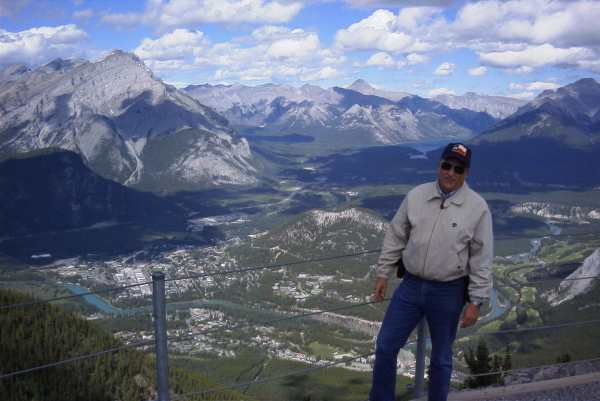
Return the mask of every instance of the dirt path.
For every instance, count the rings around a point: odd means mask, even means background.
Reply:
[[[600,382],[600,372],[590,373],[590,374],[571,376],[557,379],[540,381],[530,383],[520,384],[498,387],[492,387],[480,390],[468,390],[459,392],[449,393],[448,401],[490,401],[501,398],[503,399],[518,400],[520,396],[525,396],[531,393],[546,391],[568,387]]]

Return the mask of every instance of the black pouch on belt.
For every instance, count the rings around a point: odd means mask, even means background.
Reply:
[[[404,276],[405,272],[405,267],[401,258],[400,258],[396,264],[397,269],[396,270],[396,275],[398,278],[402,278]]]

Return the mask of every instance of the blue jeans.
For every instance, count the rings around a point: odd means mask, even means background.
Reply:
[[[427,318],[432,346],[429,373],[428,401],[446,401],[448,392],[452,369],[452,345],[455,339],[459,318],[465,302],[465,279],[460,279],[449,282],[437,282],[421,279],[407,272],[402,281],[394,293],[385,315],[377,339],[372,386],[369,401],[394,401],[395,397],[397,356],[401,347],[403,347],[412,331],[423,317]]]

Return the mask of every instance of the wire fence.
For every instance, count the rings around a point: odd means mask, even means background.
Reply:
[[[527,371],[538,370],[544,369],[552,367],[559,367],[576,365],[581,364],[591,363],[600,361],[600,357],[593,358],[585,359],[575,361],[563,362],[559,362],[551,364],[539,365],[528,367],[517,368],[511,369],[494,371],[483,373],[463,373],[465,378],[471,378],[491,376],[501,375],[505,375],[511,373],[515,373]]]
[[[380,248],[326,257],[306,259],[284,263],[273,264],[192,275],[164,279],[165,282],[170,282],[205,278],[285,268],[305,264],[318,263],[346,258],[355,258],[380,252]],[[176,399],[184,399],[191,396],[204,395],[221,391],[281,380],[287,377],[330,368],[342,364],[348,363],[363,358],[371,357],[374,353],[369,353],[337,361],[321,363],[316,366],[266,378],[254,380],[246,383],[233,383],[215,388],[179,395]],[[135,342],[46,364],[7,373],[0,374],[0,380],[7,379],[54,367],[77,362],[129,349],[153,345],[155,339]],[[153,280],[145,282],[70,295],[5,305],[0,305],[0,311],[18,308],[22,308],[93,295],[112,293],[140,286],[153,284]],[[521,333],[596,324],[600,324],[600,318],[583,321],[575,321],[562,323],[492,331],[482,331],[469,334],[471,336],[485,336]],[[308,318],[327,313],[333,313],[379,303],[372,301],[320,310],[309,311],[247,324],[246,329],[254,324],[269,326],[288,321]],[[195,333],[168,337],[169,344],[174,344],[186,341],[218,331],[218,327]],[[557,278],[534,280],[527,282],[532,284],[563,280],[569,281],[573,280],[596,279],[598,276],[593,276],[566,278]],[[578,361],[549,365],[543,365],[542,367],[563,365],[577,363]],[[537,368],[537,367],[512,369],[501,373]],[[498,374],[501,372],[491,372],[484,375]],[[465,376],[474,377],[485,374],[476,375],[472,374]],[[427,338],[420,338],[419,341],[423,341]]]
[[[311,367],[297,370],[283,374],[261,379],[257,379],[249,382],[237,383],[233,383],[219,387],[200,391],[187,393],[177,397],[175,399],[179,400],[198,395],[205,395],[217,392],[250,386],[251,385],[255,385],[269,383],[298,375],[310,373],[334,367],[339,365],[344,364],[374,355],[374,353],[369,353],[361,355],[342,359],[338,361],[326,363],[321,365]]]

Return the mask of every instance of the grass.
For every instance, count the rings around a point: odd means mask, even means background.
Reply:
[[[535,302],[536,298],[537,289],[533,287],[523,287],[521,290],[521,302],[523,303],[532,304]]]
[[[312,355],[313,355],[320,359],[331,359],[338,349],[327,344],[323,344],[316,341],[312,341],[308,346],[308,348]]]
[[[530,238],[512,238],[510,239],[496,239],[494,242],[494,251],[497,256],[505,256],[523,253],[527,252],[531,249]]]
[[[281,378],[265,384],[255,384],[241,388],[243,392],[254,398],[262,400],[293,400],[312,399],[336,401],[353,401],[367,399],[371,383],[371,373],[344,369],[338,366],[309,373],[302,373]],[[209,356],[178,356],[171,360],[172,365],[199,372],[209,377],[216,378],[222,383],[243,383],[257,379],[263,379],[273,378],[308,368],[312,365],[294,361],[273,359],[267,358],[258,352],[241,354],[233,358],[216,358]],[[408,399],[407,385],[413,381],[405,377],[399,376],[396,390],[402,399]]]

